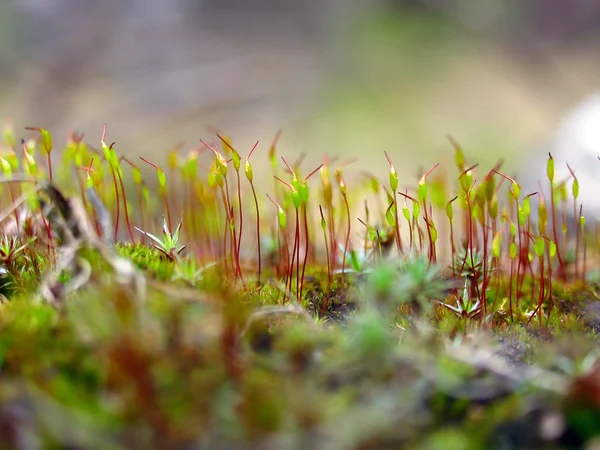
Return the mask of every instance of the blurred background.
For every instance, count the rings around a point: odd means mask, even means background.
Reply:
[[[26,125],[51,129],[58,147],[70,130],[85,132],[87,141],[98,144],[104,122],[108,123],[108,141],[116,141],[119,153],[164,159],[166,151],[181,142],[189,149],[212,136],[209,125],[225,131],[243,154],[259,139],[264,153],[279,128],[284,129],[279,149],[291,159],[305,151],[311,163],[320,161],[323,154],[356,157],[378,172],[388,167],[382,151],[388,150],[401,174],[409,177],[412,186],[418,169],[453,157],[445,135],[452,134],[475,160],[490,166],[503,156],[509,168],[520,165],[525,152],[542,153],[568,110],[600,87],[600,1],[594,0],[105,0],[1,0],[0,5],[0,118],[13,118],[18,133]]]

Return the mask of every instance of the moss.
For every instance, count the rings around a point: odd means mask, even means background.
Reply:
[[[215,157],[207,175],[199,171],[198,151],[172,158],[167,172],[148,160],[156,178],[151,183],[136,164],[101,142],[103,159],[74,137],[57,171],[88,167],[78,182],[56,188],[60,214],[43,209],[54,232],[49,243],[44,220],[30,220],[20,237],[1,242],[0,261],[6,270],[0,284],[4,298],[0,310],[0,424],[10,448],[26,433],[41,447],[178,448],[202,445],[208,448],[290,447],[313,448],[480,448],[510,443],[516,448],[568,448],[575,441],[581,447],[598,433],[589,426],[600,410],[596,347],[600,330],[598,287],[583,264],[584,254],[568,253],[530,223],[525,199],[511,196],[519,187],[498,170],[477,175],[454,141],[458,185],[427,178],[437,167],[425,172],[418,185],[399,196],[399,179],[392,160],[384,183],[372,178],[366,188],[344,178],[342,165],[330,171],[329,163],[305,174],[300,162],[278,162],[275,142],[269,152],[273,174],[279,179],[265,204],[258,198],[250,160],[244,162],[222,135],[223,145],[207,144]],[[49,272],[65,254],[90,265],[91,273],[78,289],[52,306],[39,300]],[[29,142],[21,169],[33,172],[37,146],[52,157],[47,131],[38,130],[41,140]],[[145,290],[132,290],[128,269],[111,261],[115,233],[117,256],[133,263],[145,283]],[[57,292],[82,275],[75,264],[66,264],[53,285]],[[354,198],[365,199],[365,216],[356,221]],[[121,190],[119,178],[132,176],[134,191]],[[85,229],[101,243],[89,248]],[[95,195],[79,197],[85,181]],[[442,239],[442,229],[452,226],[452,236]],[[320,189],[314,188],[312,175],[318,174]],[[512,188],[501,194],[500,180]],[[77,217],[77,202],[86,214]],[[133,235],[134,223],[144,232]],[[31,204],[31,217],[40,210]],[[68,224],[57,228],[61,216]],[[111,213],[97,216],[102,207]],[[580,237],[579,253],[586,248]],[[42,206],[53,206],[51,197]]]

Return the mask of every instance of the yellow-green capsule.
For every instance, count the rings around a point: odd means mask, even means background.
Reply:
[[[278,218],[279,224],[282,229],[285,229],[287,223],[287,219],[285,211],[280,207],[278,207]]]
[[[248,159],[245,160],[244,171],[247,179],[251,184],[253,181],[253,172],[252,167]]]
[[[554,178],[554,168],[555,170],[554,164],[554,160],[551,155],[550,153],[549,156],[547,163],[547,176],[550,182],[553,182]]]
[[[500,233],[496,233],[492,241],[492,249],[493,255],[497,258],[499,258],[500,254],[501,246],[501,237]]]

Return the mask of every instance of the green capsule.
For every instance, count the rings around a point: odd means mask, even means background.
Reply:
[[[550,153],[549,156],[547,163],[547,176],[550,182],[553,182],[554,178],[555,168],[554,160],[551,155]]]
[[[249,160],[246,159],[244,167],[244,170],[246,177],[251,184],[253,181],[253,172],[252,167],[249,161]]]

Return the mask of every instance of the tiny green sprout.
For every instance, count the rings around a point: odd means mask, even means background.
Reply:
[[[180,231],[184,220],[180,221],[174,233],[172,233],[168,226],[167,220],[163,215],[163,224],[162,229],[163,235],[162,239],[137,227],[134,227],[137,231],[143,234],[154,242],[153,246],[170,260],[174,262],[177,258],[186,247],[187,245],[179,246]]]
[[[11,236],[3,235],[0,239],[0,262],[5,270],[13,275],[17,275],[19,269],[17,266],[19,259],[24,256],[23,252],[33,241],[33,239],[23,244],[19,245],[19,238],[15,236]]]
[[[207,270],[217,265],[217,262],[211,262],[202,266],[198,266],[195,258],[191,258],[191,259],[179,262],[175,267],[175,272],[172,279],[174,281],[180,280],[184,281],[192,286],[195,286],[204,279],[204,275]]]
[[[452,305],[448,303],[438,302],[444,307],[464,319],[472,319],[476,317],[481,313],[482,309],[481,301],[478,299],[473,299],[471,295],[470,281],[465,278],[462,296],[456,296],[456,305]]]

